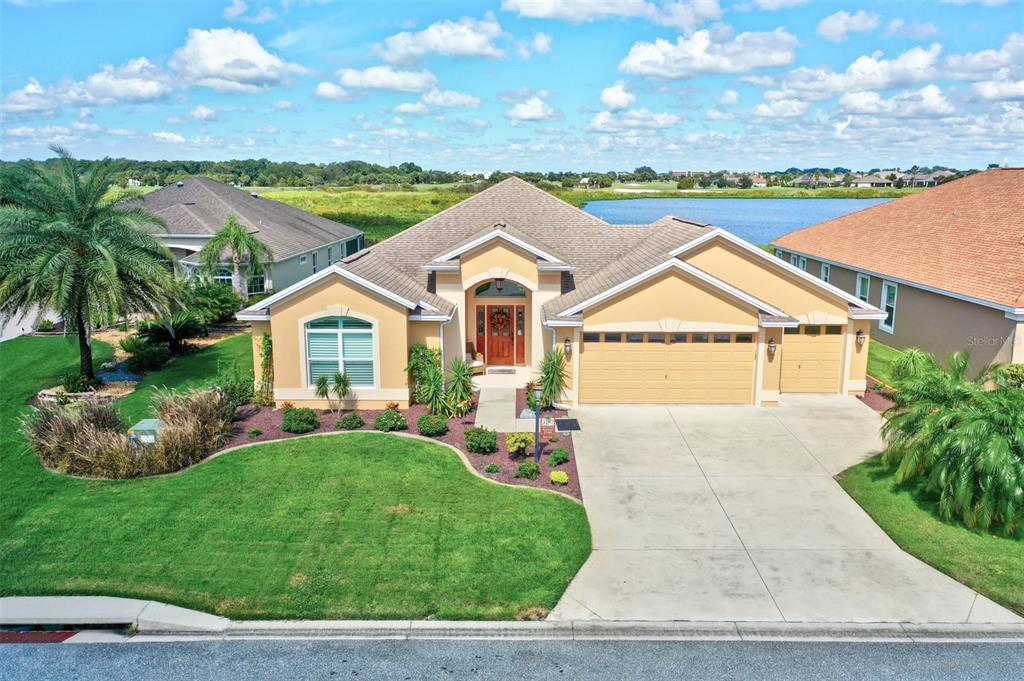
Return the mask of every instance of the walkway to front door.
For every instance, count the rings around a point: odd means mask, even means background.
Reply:
[[[588,406],[572,411],[583,427],[573,438],[583,495],[592,529],[593,552],[550,616],[554,619],[837,622],[1007,622],[1023,620],[901,550],[842,489],[832,476],[879,450],[879,416],[853,397],[821,395],[786,395],[778,409],[731,406]]]

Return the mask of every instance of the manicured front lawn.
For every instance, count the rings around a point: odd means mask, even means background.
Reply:
[[[176,390],[185,390],[208,384],[217,376],[219,371],[228,369],[235,364],[244,372],[251,374],[253,370],[253,360],[251,335],[246,333],[223,340],[208,346],[193,354],[182,355],[160,370],[147,374],[132,393],[116,402],[117,408],[129,424],[150,416],[151,399],[155,390],[164,387]]]
[[[897,485],[891,471],[882,465],[879,455],[843,472],[839,477],[840,484],[868,513],[881,528],[903,549],[927,563],[1003,605],[1024,614],[1024,532],[1018,532],[1017,538],[1007,538],[980,530],[971,530],[953,521],[943,521],[934,511],[934,498],[923,492],[918,484]]]
[[[881,343],[876,340],[872,339],[869,345],[869,352],[867,369],[867,373],[874,378],[887,384],[891,385],[893,381],[891,376],[890,369],[891,364],[896,358],[901,351]]]
[[[228,453],[176,476],[113,482],[77,480],[44,471],[17,431],[17,414],[26,409],[25,400],[77,363],[75,347],[58,338],[26,338],[0,344],[0,373],[3,437],[0,542],[0,595],[99,594],[155,599],[238,618],[510,618],[530,607],[552,608],[590,551],[590,531],[582,506],[548,492],[497,486],[471,474],[454,452],[433,443],[369,433],[295,439],[264,444]],[[184,387],[190,380],[180,359],[149,382]],[[248,346],[248,336],[223,342]],[[97,353],[109,358],[111,348],[99,346]],[[148,410],[148,398],[131,409]],[[185,359],[199,361],[209,348]]]

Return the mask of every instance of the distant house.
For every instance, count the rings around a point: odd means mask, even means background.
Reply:
[[[822,178],[818,177],[817,178],[813,175],[807,174],[803,174],[792,180],[792,185],[798,187],[813,187],[822,184]]]
[[[752,183],[752,187],[757,188],[764,187],[768,187],[768,180],[760,174],[755,174],[750,176]]]
[[[936,186],[943,180],[954,175],[952,171],[940,170],[930,173],[918,173],[905,176],[904,180],[907,186],[918,187],[932,187]]]
[[[872,174],[853,179],[852,186],[860,188],[875,187],[891,187],[894,185],[894,181],[878,174]]]
[[[157,235],[188,270],[194,272],[199,266],[198,252],[223,225],[231,213],[271,250],[272,260],[269,269],[248,277],[248,291],[251,296],[285,288],[328,266],[334,261],[355,253],[363,247],[363,232],[355,228],[318,216],[280,202],[266,199],[255,192],[244,191],[206,177],[194,176],[151,192],[140,200],[142,206],[165,221],[166,231]],[[216,279],[231,282],[231,272],[226,262]]]
[[[142,184],[140,180],[135,178],[131,178],[127,180],[126,185],[128,187],[138,187]]]
[[[592,187],[592,182],[589,177],[582,177],[577,183],[576,187],[579,189],[588,189]]]
[[[899,348],[918,347],[944,358],[951,351],[970,350],[974,368],[993,362],[1024,362],[1024,191],[1024,169],[1004,169],[982,172],[785,235],[774,242],[777,256],[887,312],[886,318],[878,321],[873,338]]]

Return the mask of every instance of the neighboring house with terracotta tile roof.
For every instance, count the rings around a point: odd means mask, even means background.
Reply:
[[[1024,362],[1024,168],[1007,168],[990,170],[939,185],[934,188],[787,234],[774,242],[778,256],[887,311],[887,319],[879,321],[874,338],[899,348],[920,347],[943,358],[951,351],[968,349],[975,367],[991,362]]]
[[[237,318],[252,322],[254,337],[272,334],[275,400],[323,407],[314,390],[317,377],[348,373],[354,390],[346,406],[377,409],[392,400],[406,405],[411,397],[407,365],[411,346],[421,342],[439,350],[446,366],[464,356],[484,366],[486,380],[523,382],[535,376],[545,354],[558,348],[568,354],[565,403],[634,402],[776,404],[790,392],[850,393],[863,390],[871,320],[883,317],[883,312],[715,226],[668,216],[648,225],[611,225],[513,176],[381,242],[335,262],[332,266],[240,312]]]
[[[149,193],[139,201],[143,207],[163,220],[166,227],[157,236],[190,271],[199,266],[198,251],[224,224],[231,213],[271,250],[271,264],[261,275],[249,277],[249,293],[253,295],[286,288],[324,267],[334,260],[358,251],[363,246],[363,233],[359,229],[318,216],[280,202],[267,199],[255,192],[245,191],[207,177],[193,176]],[[230,272],[227,265],[218,277],[230,283]]]

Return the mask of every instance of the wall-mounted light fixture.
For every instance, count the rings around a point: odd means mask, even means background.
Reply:
[[[855,340],[858,348],[862,348],[866,341],[866,335],[862,330],[858,330],[855,336]]]
[[[777,348],[777,344],[774,338],[770,338],[767,343],[767,351],[770,356],[774,356],[776,352]]]
[[[572,353],[572,345],[570,339],[566,338],[563,343],[564,353],[565,357],[570,357]]]
[[[495,288],[499,293],[503,290],[505,279],[503,278],[497,278],[494,280]]]

